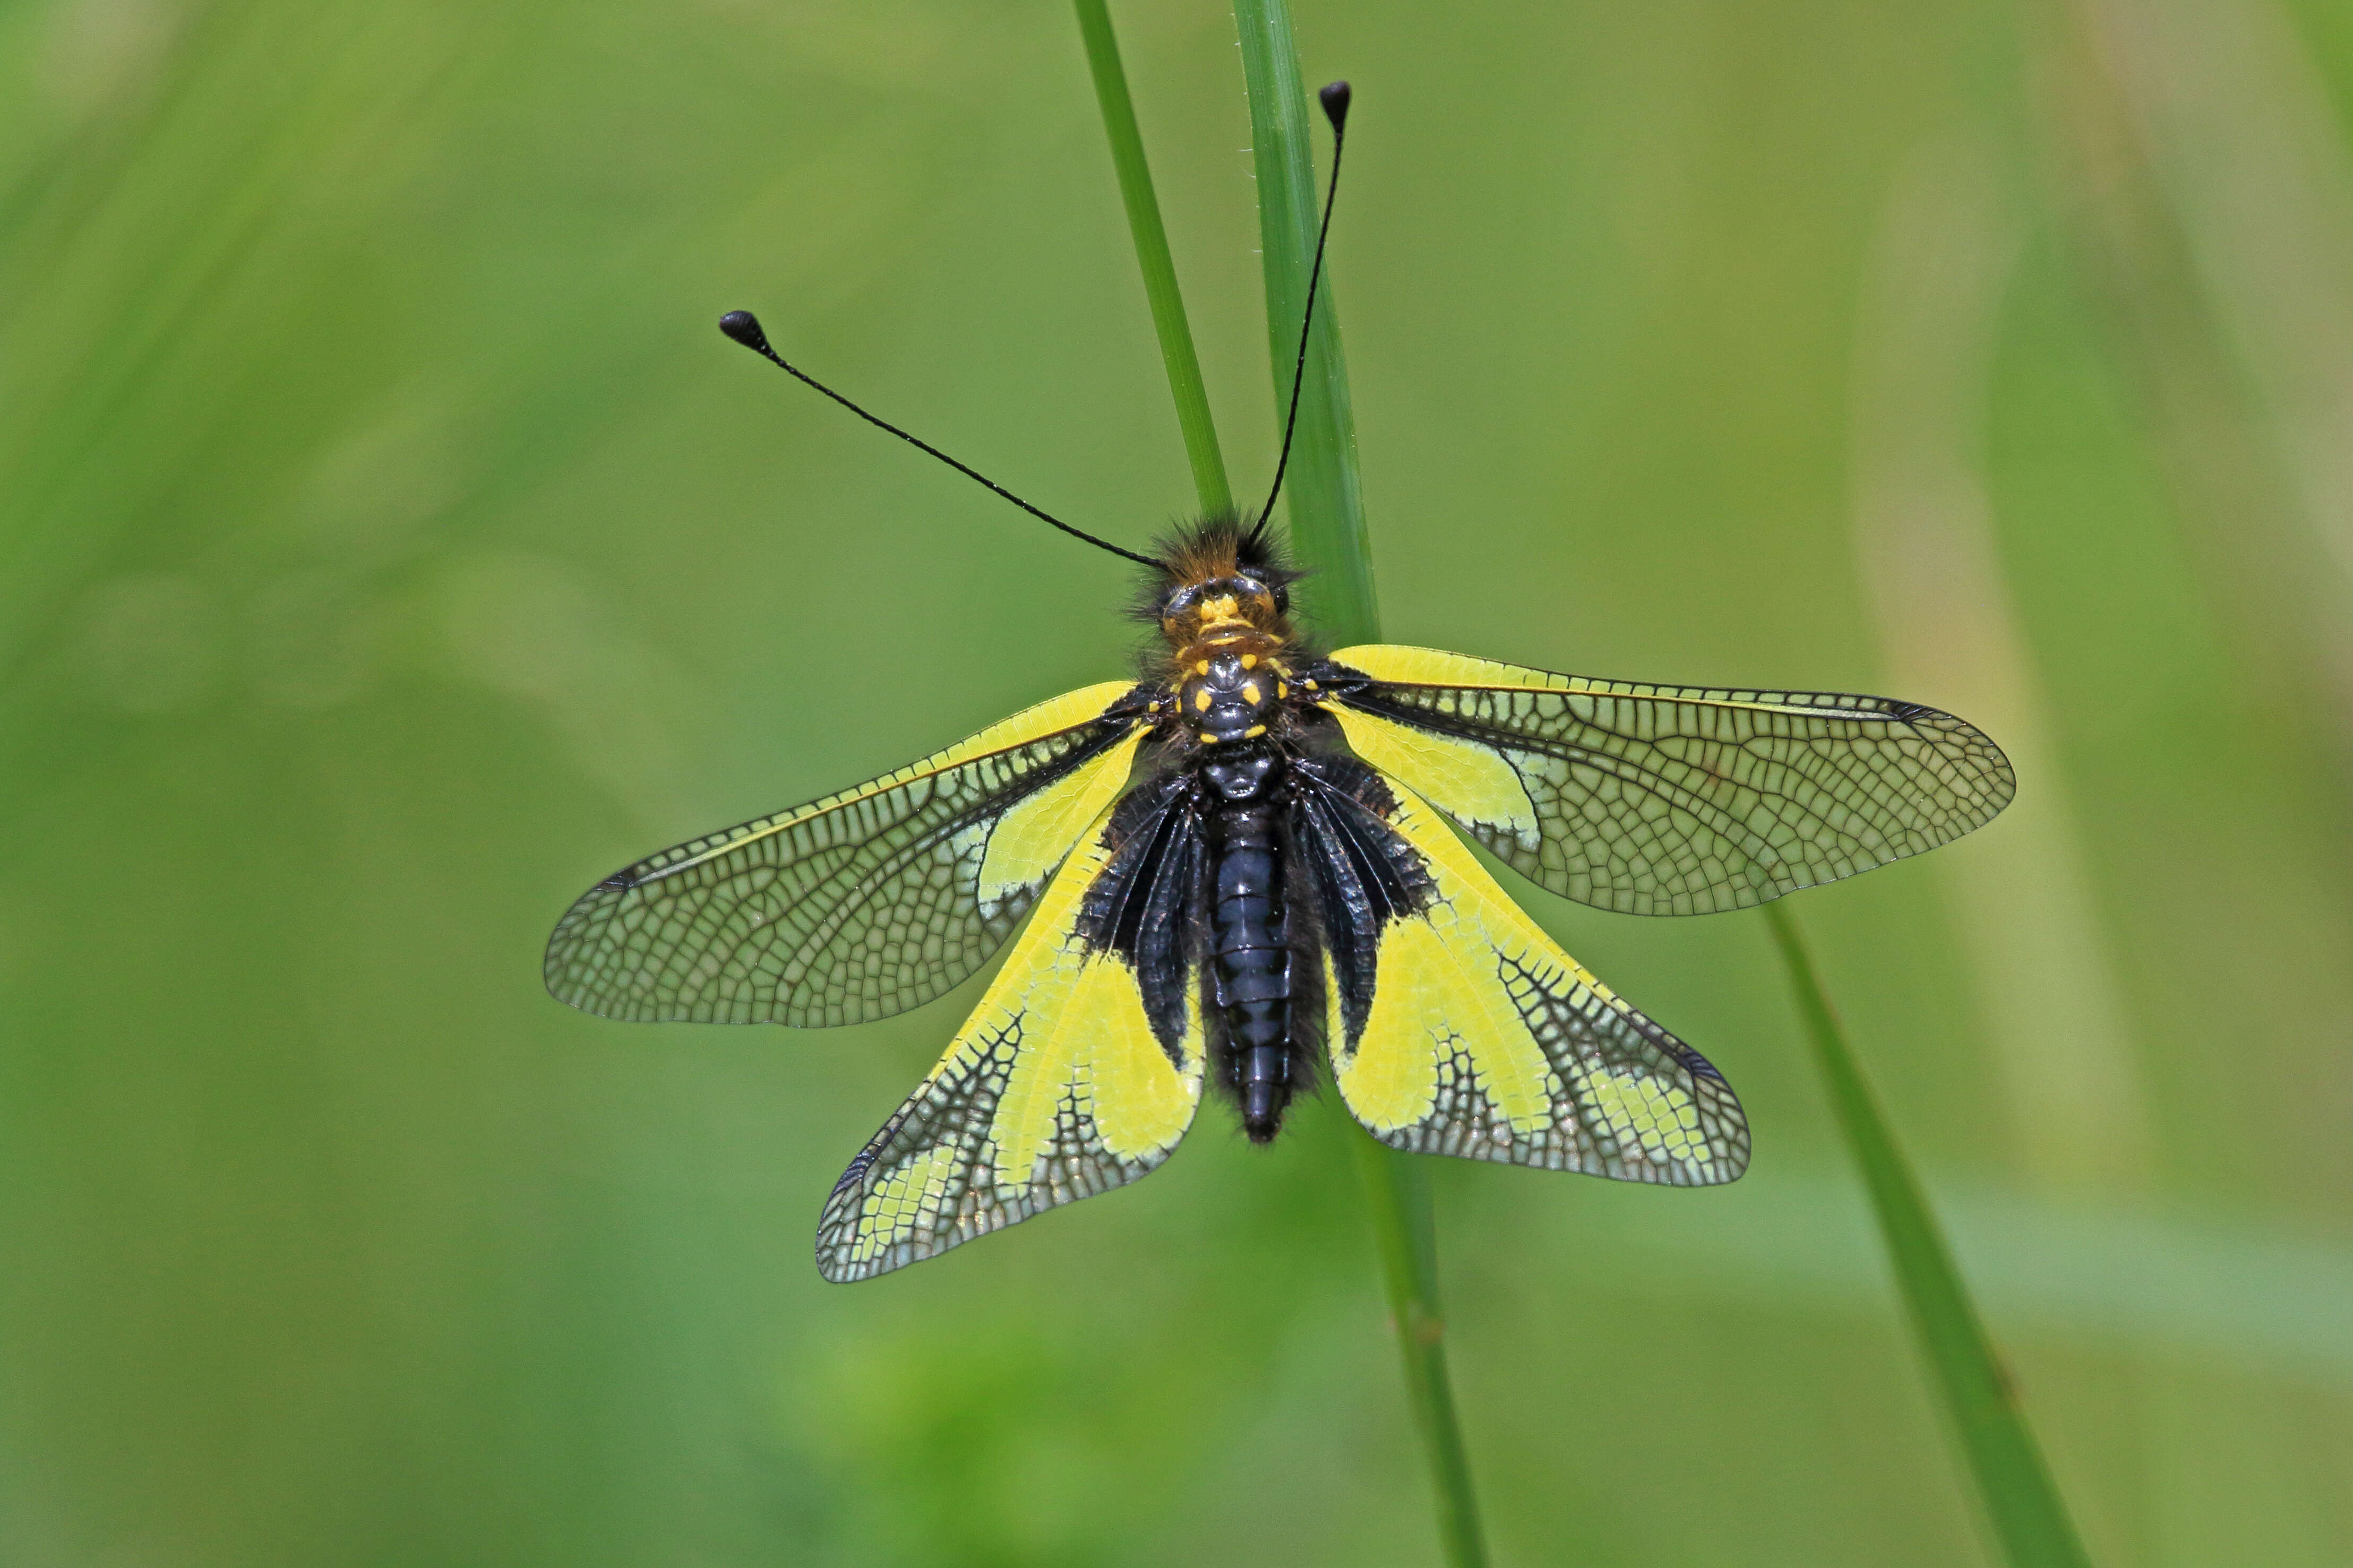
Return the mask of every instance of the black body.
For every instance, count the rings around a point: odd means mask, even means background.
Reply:
[[[1335,749],[1314,714],[1296,715],[1285,733],[1211,750],[1172,738],[1151,766],[1159,771],[1123,800],[1110,828],[1113,858],[1089,892],[1078,931],[1085,942],[1117,951],[1135,970],[1155,1029],[1174,1059],[1189,1021],[1188,994],[1198,983],[1216,1081],[1234,1098],[1251,1142],[1271,1142],[1294,1095],[1310,1086],[1326,1007],[1326,958],[1344,1020],[1359,1028],[1370,1005],[1381,925],[1426,904],[1430,885],[1417,856],[1382,820],[1393,799],[1375,771]]]
[[[1209,916],[1212,996],[1224,1026],[1225,1058],[1221,1076],[1239,1099],[1245,1131],[1254,1142],[1271,1140],[1306,1063],[1295,1037],[1293,955],[1289,944],[1284,880],[1288,771],[1276,750],[1263,746],[1246,757],[1222,754],[1199,765],[1200,777],[1218,798],[1208,808],[1207,828],[1212,871]]]

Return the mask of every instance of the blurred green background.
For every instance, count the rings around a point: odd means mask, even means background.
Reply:
[[[1125,670],[1123,574],[759,365],[712,331],[722,310],[754,307],[786,352],[1045,506],[1131,543],[1186,510],[1190,492],[1071,14],[1057,2],[20,0],[0,10],[0,1556],[34,1568],[360,1564],[1426,1563],[1435,1542],[1353,1177],[1328,1100],[1261,1153],[1215,1108],[1155,1179],[867,1286],[824,1286],[808,1257],[821,1197],[978,994],[836,1034],[607,1025],[543,996],[539,949],[571,897],[637,854],[882,772],[1045,695]],[[1889,691],[1963,712],[2012,749],[2020,804],[1957,847],[1798,900],[1860,1049],[1926,1174],[2095,1554],[2105,1564],[2332,1564],[2353,1540],[2353,12],[2327,0],[1303,5],[1305,72],[1358,86],[1335,256],[1388,635],[1594,676]],[[1750,1107],[1758,1155],[1736,1188],[1676,1194],[1450,1163],[1434,1171],[1457,1381],[1501,1563],[1971,1564],[1988,1560],[1756,916],[1639,921],[1519,889],[1574,953],[1721,1065]],[[1114,6],[1238,489],[1273,458],[1245,120],[1230,16],[1208,0]]]

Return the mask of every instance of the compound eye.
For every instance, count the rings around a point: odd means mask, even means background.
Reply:
[[[1272,590],[1272,600],[1277,615],[1286,614],[1289,606],[1289,596],[1287,587],[1279,585]]]

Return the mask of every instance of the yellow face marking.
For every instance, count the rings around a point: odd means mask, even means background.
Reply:
[[[1198,613],[1203,626],[1242,620],[1236,600],[1228,595],[1203,601]]]

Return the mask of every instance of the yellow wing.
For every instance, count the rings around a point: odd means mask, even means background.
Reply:
[[[938,1065],[849,1165],[825,1205],[816,1248],[820,1273],[837,1283],[864,1279],[929,1257],[1055,1206],[1128,1184],[1160,1165],[1190,1125],[1200,1095],[1205,1049],[1198,973],[1170,974],[1180,990],[1177,1008],[1148,1010],[1135,952],[1100,940],[1107,885],[1143,863],[1155,844],[1115,832],[1109,806],[1092,819],[1081,847],[1054,877],[1014,952]],[[1181,892],[1189,868],[1168,867],[1169,892]]]
[[[638,1020],[838,1026],[885,1016],[933,999],[971,974],[1018,925],[1050,873],[1127,781],[1144,725],[1138,689],[1122,681],[1084,688],[1029,709],[924,760],[841,794],[662,851],[605,879],[576,901],[554,931],[543,963],[547,986],[558,999],[607,1017]]]
[[[1504,862],[1554,893],[1619,912],[1685,915],[1746,907],[1933,848],[1990,820],[2013,796],[2015,780],[1999,747],[1966,721],[1927,707],[1874,697],[1678,688],[1584,679],[1434,650],[1378,645],[1340,649],[1331,662],[1370,679],[1341,685],[1327,702],[1357,755],[1424,795]]]
[[[1404,871],[1379,922],[1371,975],[1355,979],[1333,967],[1333,954],[1347,963],[1347,914],[1326,915],[1336,940],[1326,955],[1327,1034],[1338,1089],[1351,1111],[1380,1142],[1399,1148],[1681,1186],[1732,1182],[1746,1166],[1750,1144],[1744,1114],[1729,1086],[1706,1060],[1624,1002],[1567,956],[1509,899],[1424,802],[1388,781],[1391,790],[1364,790],[1325,802],[1330,812],[1367,811],[1394,838],[1368,846]],[[1362,822],[1350,831],[1359,845],[1367,841]]]

